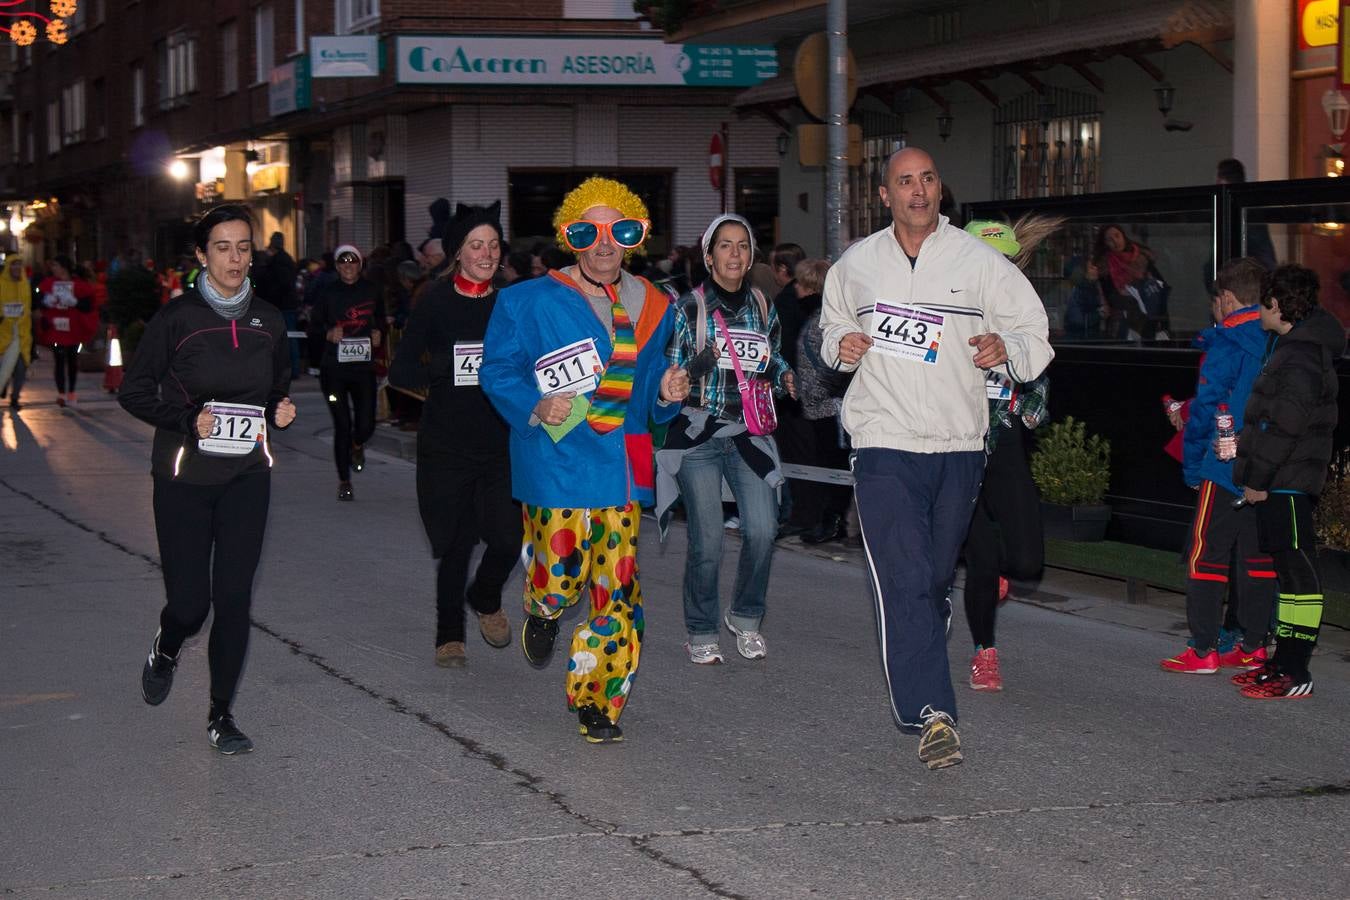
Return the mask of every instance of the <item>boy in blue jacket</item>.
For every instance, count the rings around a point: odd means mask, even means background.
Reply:
[[[1187,575],[1187,616],[1193,642],[1181,653],[1160,662],[1163,670],[1188,674],[1212,674],[1225,667],[1247,670],[1259,668],[1266,662],[1265,643],[1275,596],[1275,572],[1270,556],[1259,551],[1256,511],[1244,504],[1234,505],[1242,495],[1232,480],[1233,461],[1218,458],[1215,445],[1215,416],[1219,403],[1226,404],[1238,431],[1242,426],[1242,414],[1255,379],[1260,374],[1266,339],[1260,320],[1259,303],[1264,268],[1250,257],[1227,261],[1215,279],[1216,301],[1223,315],[1220,323],[1204,335],[1205,355],[1183,435],[1183,474],[1186,484],[1199,492],[1185,556]],[[1222,654],[1217,650],[1224,601],[1231,576],[1237,579],[1237,621],[1244,633],[1241,642]]]
[[[479,383],[509,426],[513,496],[524,505],[525,620],[521,645],[528,664],[545,669],[551,658],[560,615],[589,589],[589,616],[573,633],[566,677],[567,705],[578,714],[581,735],[592,744],[622,740],[618,723],[636,674],[644,623],[636,557],[641,504],[653,502],[653,449],[650,426],[672,420],[690,389],[687,371],[666,364],[664,352],[673,331],[674,312],[666,295],[649,282],[621,270],[625,256],[637,252],[651,228],[644,202],[622,183],[598,177],[588,179],[567,195],[553,218],[560,242],[577,255],[577,265],[509,287],[500,294],[485,335]]]

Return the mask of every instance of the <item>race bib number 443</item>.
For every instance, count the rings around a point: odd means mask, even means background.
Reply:
[[[538,359],[535,365],[536,383],[542,395],[549,395],[564,392],[587,394],[593,392],[603,371],[603,367],[593,339],[587,338],[556,350]]]
[[[453,348],[453,382],[455,386],[479,386],[479,369],[481,368],[483,352],[483,343],[456,342]]]
[[[207,403],[203,409],[215,416],[215,424],[209,436],[198,440],[198,450],[208,456],[239,456],[246,455],[262,444],[265,439],[264,407],[245,404],[225,404],[212,401]]]
[[[877,300],[871,319],[871,336],[874,350],[909,361],[930,364],[937,364],[945,316],[912,306],[901,306]]]

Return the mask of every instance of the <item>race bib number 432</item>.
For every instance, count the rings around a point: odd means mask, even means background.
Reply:
[[[929,364],[937,364],[945,316],[912,306],[901,306],[877,300],[871,319],[871,336],[874,349],[886,354],[914,362]]]
[[[483,342],[456,342],[453,348],[453,385],[458,386],[479,386],[479,369],[481,368],[483,352]]]
[[[215,416],[215,424],[209,436],[198,440],[198,450],[208,456],[239,456],[246,455],[262,444],[265,439],[264,407],[245,404],[225,404],[212,401],[207,403],[203,409]]]
[[[542,395],[549,395],[564,392],[573,392],[587,395],[596,389],[603,367],[593,339],[587,338],[558,349],[538,359],[535,365],[536,383]]]

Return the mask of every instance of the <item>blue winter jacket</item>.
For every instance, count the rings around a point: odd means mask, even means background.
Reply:
[[[1216,410],[1220,403],[1226,403],[1234,419],[1235,430],[1242,431],[1243,413],[1253,384],[1260,373],[1267,335],[1261,328],[1258,306],[1252,305],[1230,314],[1221,325],[1208,329],[1196,340],[1206,351],[1201,365],[1196,396],[1191,402],[1183,437],[1183,477],[1188,486],[1194,487],[1207,480],[1234,494],[1240,493],[1232,478],[1233,462],[1218,460],[1213,449]]]
[[[513,497],[526,504],[551,508],[592,508],[621,507],[632,501],[649,506],[654,500],[653,450],[649,424],[673,420],[682,405],[658,403],[660,382],[666,367],[665,350],[673,333],[674,312],[667,295],[644,280],[624,273],[624,291],[636,280],[645,292],[644,306],[634,329],[639,347],[634,385],[622,428],[600,435],[583,420],[556,443],[540,424],[529,424],[541,394],[534,375],[535,362],[548,353],[588,337],[593,339],[602,364],[607,364],[613,350],[609,329],[600,321],[578,285],[561,272],[551,271],[545,276],[518,283],[500,292],[485,335],[479,384],[510,427],[510,453]]]

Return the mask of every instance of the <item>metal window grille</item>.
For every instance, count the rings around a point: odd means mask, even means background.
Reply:
[[[890,213],[881,203],[877,187],[884,182],[886,162],[892,153],[904,147],[906,138],[902,116],[893,113],[864,110],[854,115],[854,124],[861,125],[863,134],[861,166],[850,166],[846,207],[849,211],[849,234],[854,238],[868,235],[891,224]]]
[[[1036,198],[1094,193],[1101,190],[1102,145],[1101,118],[1096,95],[1048,87],[1043,94],[1029,92],[1000,107],[995,114],[993,134],[993,194],[998,199]]]

